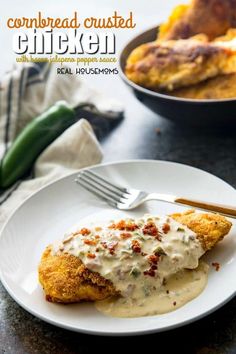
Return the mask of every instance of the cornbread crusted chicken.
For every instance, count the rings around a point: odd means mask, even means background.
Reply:
[[[223,75],[218,76],[192,86],[181,88],[175,90],[168,94],[178,97],[196,99],[219,99],[232,98],[236,97],[236,75],[234,72],[233,74]],[[225,36],[218,38],[217,41],[221,41],[225,42],[230,41],[235,37],[236,33],[236,29],[230,29]]]
[[[199,239],[204,250],[207,251],[213,248],[217,242],[223,240],[224,236],[227,235],[232,225],[230,221],[226,220],[225,218],[218,214],[211,214],[209,213],[205,214],[201,214],[197,213],[190,210],[184,213],[180,213],[172,214],[172,218],[181,223],[185,225],[192,230],[197,234],[197,238]]]
[[[236,74],[229,74],[227,75],[222,75],[205,81],[198,84],[183,88],[177,89],[171,92],[166,92],[169,94],[176,97],[186,98],[193,99],[219,99],[236,98]]]
[[[177,272],[182,269],[195,269],[198,265],[199,258],[210,249],[228,233],[232,224],[222,216],[214,214],[200,214],[193,212],[188,212],[181,214],[174,214],[166,217],[146,216],[140,219],[129,219],[100,226],[92,226],[88,228],[83,228],[66,236],[64,240],[47,247],[42,256],[39,268],[39,280],[45,291],[46,299],[53,302],[70,303],[84,301],[93,301],[105,299],[115,295],[120,295],[124,297],[131,297],[140,296],[144,290],[145,296],[150,289],[157,291],[166,277]]]
[[[167,22],[162,24],[157,37],[162,40],[177,39],[181,39],[188,38],[197,34],[202,33],[206,34],[210,40],[211,40],[225,33],[230,27],[236,27],[236,0],[193,0],[188,4],[179,5],[174,9]]]
[[[125,71],[128,78],[132,81],[141,86],[154,90],[164,90],[171,91],[175,89],[184,87],[202,82],[210,78],[213,78],[219,75],[230,74],[236,72],[236,46],[235,42],[236,36],[236,31],[231,29],[224,37],[220,37],[212,42],[208,42],[208,37],[202,34],[187,39],[158,41],[143,44],[132,51],[127,60]]]
[[[90,301],[100,300],[116,294],[117,292],[115,288],[111,282],[100,275],[99,273],[90,271],[82,262],[79,258],[67,253],[53,254],[52,250],[52,246],[48,246],[42,256],[39,268],[39,280],[43,287],[46,294],[46,300],[51,302],[70,303],[78,302],[83,300]]]

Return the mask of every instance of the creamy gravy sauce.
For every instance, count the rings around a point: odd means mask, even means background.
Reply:
[[[87,268],[98,273],[112,282],[121,295],[119,299],[100,302],[95,305],[99,310],[111,315],[123,317],[142,316],[150,314],[167,312],[181,306],[195,297],[202,291],[206,283],[207,274],[206,267],[202,265],[198,267],[199,258],[203,255],[204,251],[194,232],[171,218],[146,215],[140,219],[128,219],[103,225],[91,226],[65,236],[62,242],[53,244],[53,253],[63,252],[68,253],[80,258]]]
[[[162,314],[173,311],[197,297],[204,289],[207,283],[209,266],[201,260],[198,268],[191,270],[183,270],[171,276],[167,279],[166,284],[161,286],[156,292],[153,292],[148,296],[137,299],[119,297],[121,298],[113,298],[102,301],[98,301],[94,304],[98,310],[106,315],[116,317],[134,317],[149,316],[158,314]]]

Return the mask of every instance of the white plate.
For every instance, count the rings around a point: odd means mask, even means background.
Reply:
[[[31,197],[12,215],[3,229],[0,240],[0,275],[3,284],[11,296],[25,309],[36,316],[54,325],[80,332],[104,335],[124,335],[141,334],[161,331],[177,327],[186,324],[202,317],[223,305],[235,294],[236,286],[236,231],[234,226],[229,236],[213,250],[209,254],[206,259],[210,265],[214,260],[222,265],[218,273],[211,266],[207,287],[200,296],[175,311],[162,315],[131,319],[106,317],[97,311],[93,304],[62,305],[45,302],[44,294],[37,280],[37,267],[42,252],[47,244],[56,239],[61,238],[68,229],[83,219],[90,218],[115,218],[124,215],[131,215],[138,216],[144,213],[164,214],[179,211],[185,208],[162,202],[150,202],[137,210],[130,212],[122,212],[112,209],[74,183],[75,175],[71,175],[47,186]],[[180,164],[158,161],[144,161],[136,160],[96,166],[92,169],[122,185],[152,192],[156,191],[235,205],[236,201],[236,191],[229,185],[215,176],[200,170]]]

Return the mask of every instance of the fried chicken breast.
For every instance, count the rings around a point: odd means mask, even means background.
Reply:
[[[188,38],[197,34],[202,33],[206,34],[210,40],[224,34],[230,27],[236,27],[236,0],[192,0],[190,4],[178,6],[174,9],[167,22],[161,25],[158,38],[162,40],[177,39],[181,39]]]
[[[167,93],[172,95],[172,96],[184,98],[195,99],[217,99],[236,98],[236,74],[230,74],[228,75],[222,75],[205,81],[201,83],[184,88],[177,89],[171,92]]]
[[[208,42],[206,35],[199,35],[188,39],[160,41],[148,43],[142,45],[133,50],[127,60],[127,64],[125,70],[127,77],[132,81],[141,86],[154,90],[164,90],[171,91],[175,89],[184,87],[202,82],[207,79],[215,77],[219,75],[236,73],[236,49],[235,44],[236,34],[235,30],[230,30],[225,36],[217,39],[213,42]]]
[[[224,236],[228,234],[232,225],[230,221],[229,221],[224,217],[218,214],[213,214],[207,213],[203,214],[194,212],[192,209],[184,213],[180,213],[172,214],[171,217],[180,223],[185,225],[196,233],[197,237],[200,241],[205,251],[212,249],[216,244],[224,238]]]
[[[218,76],[204,81],[195,85],[193,85],[175,90],[171,92],[166,92],[173,96],[185,98],[196,99],[221,99],[232,98],[236,97],[236,75],[234,72],[233,74],[223,75]],[[226,35],[219,37],[214,41],[219,42],[224,42],[228,43],[235,38],[236,34],[236,29],[229,29]]]
[[[105,299],[111,296],[119,294],[119,292],[111,281],[107,279],[98,272],[87,268],[79,257],[73,255],[66,252],[60,252],[60,249],[55,253],[52,245],[47,247],[42,256],[39,266],[39,280],[45,292],[47,300],[53,302],[70,303],[84,301],[93,301]],[[200,242],[197,241],[202,249],[201,254],[215,246],[216,243],[223,239],[230,230],[232,223],[222,216],[214,214],[200,214],[193,212],[171,215],[172,219],[186,226],[195,233],[197,238]],[[117,229],[120,235],[124,242],[132,236],[130,232],[135,232],[139,226],[132,223],[126,224],[122,221],[117,224],[111,225],[110,228],[114,230],[115,237],[117,237]],[[154,223],[149,219],[143,226],[143,236],[147,235],[152,240],[160,243],[158,237],[158,231],[155,227]],[[163,250],[159,251],[159,246],[155,254],[148,257],[148,262],[153,266],[146,272],[151,280],[156,268],[155,264],[163,253]],[[132,250],[126,250],[132,253],[136,256],[143,259],[147,256],[141,254],[139,242],[132,240]],[[105,245],[106,242],[101,242],[105,249],[109,251],[112,257],[117,246],[117,242]],[[167,223],[163,225],[163,238],[168,232],[170,228]],[[137,273],[137,268],[132,267],[132,273],[135,277]],[[84,242],[88,244],[93,241],[83,238]],[[177,229],[181,238],[182,227]],[[88,257],[95,258],[92,253],[88,253]],[[183,244],[185,248],[188,246]],[[156,253],[160,252],[160,256]],[[94,241],[97,235],[95,235]],[[125,280],[120,281],[125,282]]]
[[[98,273],[92,272],[87,268],[83,264],[79,258],[69,254],[52,255],[52,247],[48,245],[42,256],[39,268],[39,280],[43,287],[46,294],[46,299],[51,302],[72,303],[82,301],[90,301],[101,300],[117,293],[117,292],[112,283],[104,278]]]

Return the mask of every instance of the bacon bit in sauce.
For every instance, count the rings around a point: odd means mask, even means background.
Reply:
[[[95,235],[95,239],[100,239],[100,236],[99,235]]]
[[[150,269],[148,270],[143,272],[144,275],[147,275],[153,277],[155,276],[155,270]]]
[[[107,243],[103,241],[102,240],[101,244],[106,250],[107,248]]]
[[[84,244],[91,245],[95,245],[98,243],[96,242],[98,241],[89,239],[85,239],[83,240]]]
[[[162,228],[163,231],[166,235],[170,230],[170,225],[166,223],[165,223]]]
[[[143,272],[144,275],[148,275],[152,277],[153,277],[155,276],[155,272],[157,269],[158,268],[157,265],[159,258],[158,256],[154,255],[150,255],[148,258],[148,260],[151,266],[150,266],[149,270]]]
[[[176,301],[175,302],[174,300],[173,305],[176,306]]]
[[[83,235],[84,236],[88,235],[92,232],[90,230],[86,228],[82,228],[79,233]]]
[[[119,242],[111,242],[108,246],[109,253],[112,255],[116,254],[115,253],[115,248],[117,247],[118,243]]]
[[[51,302],[52,302],[52,297],[50,295],[46,295],[46,297],[45,295],[46,301]]]
[[[125,227],[126,231],[134,231],[140,227],[134,223],[129,223],[127,224],[126,225],[126,229]]]
[[[121,233],[120,236],[121,239],[127,239],[133,236],[132,235],[131,233]]]
[[[107,227],[110,229],[115,229],[116,228],[116,224],[114,223],[113,223]]]
[[[102,227],[95,227],[95,231],[100,232],[98,231],[102,231]]]
[[[94,251],[99,252],[99,248],[95,248],[97,249]]]
[[[87,256],[87,257],[92,259],[96,258],[96,255],[92,253],[88,253]]]
[[[219,271],[220,267],[220,264],[217,262],[213,262],[212,265],[215,269],[217,271]]]
[[[153,222],[148,222],[145,226],[144,224],[143,231],[142,229],[144,236],[145,234],[153,236],[157,239],[160,240],[160,238],[157,227],[156,226]]]
[[[128,231],[134,231],[139,228],[135,223],[129,222],[124,221],[126,220],[122,220],[120,221],[116,224],[114,223],[112,224],[107,228],[112,229],[117,229],[123,231],[123,230]]]
[[[157,255],[150,255],[148,258],[148,259],[151,264],[155,264],[155,266],[158,262],[159,258]]]
[[[132,250],[136,253],[141,253],[141,248],[140,243],[136,240],[132,240]]]

